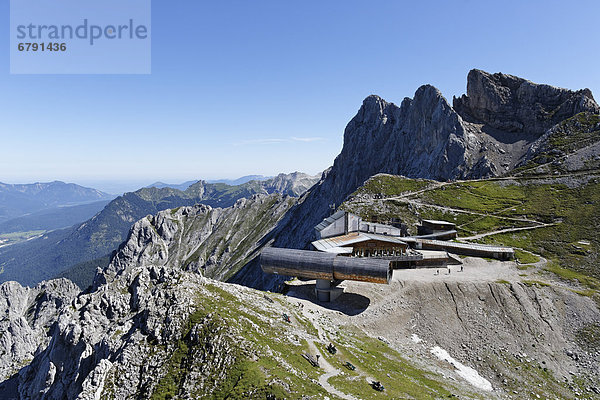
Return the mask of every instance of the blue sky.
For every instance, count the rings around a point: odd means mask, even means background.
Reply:
[[[21,183],[56,179],[88,184],[106,182],[150,183],[157,180],[176,182],[194,179],[231,178],[249,174],[270,175],[298,170],[316,174],[331,165],[341,148],[344,129],[367,95],[375,93],[396,104],[427,82],[439,88],[448,99],[465,92],[467,72],[472,68],[515,74],[537,82],[575,89],[588,87],[600,98],[600,3],[596,1],[452,1],[244,1],[156,0],[152,2],[152,75],[9,75],[9,28],[2,29],[5,39],[0,41],[0,182]],[[1,2],[0,18],[8,26],[9,2]]]

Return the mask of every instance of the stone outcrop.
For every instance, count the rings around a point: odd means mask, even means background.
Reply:
[[[589,89],[573,91],[543,84],[536,84],[525,79],[501,73],[492,74],[475,69],[468,73],[467,94],[453,100],[453,108],[466,119],[470,119],[487,124],[496,129],[510,132],[540,135],[553,126],[570,117],[581,112],[600,113],[600,108],[595,101]]]
[[[48,334],[51,327],[58,318],[59,314],[67,307],[79,292],[79,288],[67,279],[58,279],[42,283],[33,288],[24,287],[16,282],[6,282],[0,285],[0,379],[3,380],[8,378],[31,360],[39,347],[44,348],[50,340]]]
[[[475,137],[470,136],[461,119],[438,90],[432,86],[426,84],[417,90],[413,99],[405,98],[399,107],[376,96],[370,96],[364,100],[362,107],[346,128],[344,135],[344,147],[334,163],[332,173],[339,175],[340,189],[346,192],[353,190],[360,185],[376,171],[409,176],[443,180],[462,177],[468,174],[471,166],[471,153],[477,144]],[[491,171],[480,171],[481,175],[488,175]]]
[[[29,366],[20,372],[19,393],[21,399],[34,399],[42,397],[49,399],[100,399],[108,379],[112,382],[114,398],[130,398],[141,392],[145,393],[145,385],[153,386],[157,368],[168,359],[168,351],[173,351],[187,316],[192,312],[196,291],[195,287],[201,284],[202,277],[197,274],[176,285],[167,285],[166,282],[176,282],[182,271],[165,266],[167,254],[164,246],[168,231],[161,237],[147,218],[136,223],[130,238],[108,270],[97,277],[95,292],[80,295],[73,303],[74,307],[62,313],[52,332],[52,339],[46,349],[37,355]],[[150,341],[166,347],[153,346]]]

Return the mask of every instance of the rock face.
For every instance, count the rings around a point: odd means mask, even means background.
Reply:
[[[50,339],[48,335],[50,329],[60,314],[71,302],[79,292],[79,288],[71,282],[65,279],[59,279],[41,283],[34,288],[23,287],[16,282],[6,282],[0,285],[0,379],[3,380],[8,378],[31,360],[38,347],[44,348],[48,343]]]
[[[524,138],[530,139],[532,135],[540,135],[550,128],[562,121],[584,111],[600,113],[600,109],[588,89],[573,91],[533,83],[524,79],[502,74],[491,74],[478,70],[471,70],[468,76],[467,94],[455,100],[453,108],[437,89],[429,85],[422,86],[416,92],[413,99],[405,98],[399,107],[376,96],[367,97],[357,114],[346,127],[342,152],[336,159],[327,180],[333,181],[334,197],[338,197],[338,203],[370,177],[378,173],[386,173],[414,178],[426,178],[440,180],[488,177],[506,172],[501,166],[505,161],[513,165],[516,160],[507,158],[510,143],[515,141],[515,134],[504,137],[506,133],[522,133]],[[489,125],[497,131],[489,132],[485,125]],[[526,154],[525,147],[518,156]]]
[[[166,230],[160,236],[148,219],[136,223],[130,239],[106,272],[100,275],[94,293],[80,295],[74,302],[74,308],[62,313],[52,332],[52,339],[46,349],[35,357],[32,363],[20,373],[19,394],[21,399],[33,399],[42,397],[48,399],[100,399],[107,379],[114,380],[115,390],[113,398],[131,398],[135,393],[144,392],[143,386],[151,383],[157,368],[169,358],[165,348],[157,352],[148,342],[152,341],[165,346],[170,345],[170,351],[180,337],[174,332],[179,332],[192,309],[195,298],[195,286],[200,285],[202,279],[200,275],[175,285],[165,285],[164,282],[176,282],[178,275],[174,270],[165,266],[168,254],[164,245],[170,233]]]
[[[201,273],[206,277],[221,280],[225,280],[236,272],[246,263],[256,255],[256,251],[280,220],[295,202],[293,198],[274,195],[256,195],[238,200],[234,206],[223,209],[200,205],[163,211],[154,216],[150,216],[137,222],[129,235],[138,237],[137,243],[130,239],[121,248],[118,256],[113,259],[107,270],[109,272],[116,268],[124,268],[131,260],[122,261],[122,255],[140,253],[139,244],[141,240],[155,243],[151,239],[154,230],[158,233],[163,244],[150,261],[155,262],[169,260],[169,263],[183,269]]]
[[[416,177],[423,177],[441,180],[467,176],[472,165],[471,153],[477,146],[476,138],[469,135],[460,117],[436,88],[426,85],[417,90],[413,99],[406,98],[399,107],[376,96],[368,96],[358,113],[347,126],[344,135],[344,146],[341,153],[336,159],[332,170],[339,178],[338,188],[344,192],[352,191],[377,171]],[[491,171],[478,171],[478,175],[486,175]]]
[[[600,108],[595,101],[589,89],[574,91],[541,84],[536,84],[522,78],[500,73],[492,74],[475,69],[468,73],[467,94],[453,100],[454,109],[466,119],[471,119],[488,124],[492,127],[499,130],[518,133],[531,133],[539,136],[556,124],[581,112],[600,113]]]

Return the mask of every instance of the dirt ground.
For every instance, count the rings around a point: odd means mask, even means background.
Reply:
[[[296,302],[304,315],[310,318],[321,333],[334,332],[344,326],[357,326],[370,336],[383,340],[406,357],[415,365],[438,373],[457,384],[486,398],[536,398],[528,377],[504,367],[515,361],[550,367],[557,381],[570,382],[573,376],[593,370],[598,357],[593,355],[589,360],[575,362],[565,355],[572,350],[581,354],[572,341],[575,331],[586,324],[600,321],[600,314],[591,300],[575,294],[555,278],[541,270],[546,260],[525,268],[514,261],[504,262],[471,257],[461,258],[463,265],[452,265],[448,268],[428,268],[395,270],[390,285],[347,281],[342,283],[345,292],[334,302],[317,302],[314,293],[315,281],[295,280],[289,283],[287,294],[291,302]],[[535,388],[542,395],[560,390],[559,398],[586,398],[540,381]],[[492,387],[492,391],[482,390],[486,385]],[[439,353],[447,354],[446,359],[440,359]],[[529,282],[543,282],[539,286]]]
[[[518,281],[522,278],[518,275],[524,273],[518,269],[514,262],[509,262],[489,261],[485,259],[468,257],[461,260],[464,265],[451,265],[446,268],[426,268],[395,270],[393,276],[393,281],[444,282],[493,282],[501,280],[512,281]],[[348,282],[353,287],[355,283]]]

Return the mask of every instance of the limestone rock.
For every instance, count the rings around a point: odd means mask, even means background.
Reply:
[[[0,379],[5,380],[30,361],[39,347],[44,348],[49,341],[48,332],[60,314],[70,303],[79,291],[78,287],[67,279],[58,279],[39,284],[34,288],[23,287],[16,282],[6,282],[0,285]]]
[[[221,278],[242,263],[255,252],[260,239],[266,236],[279,219],[295,203],[292,198],[275,195],[255,195],[246,199],[240,199],[229,209],[216,209],[203,205],[167,210],[140,220],[132,227],[128,240],[122,245],[108,267],[96,275],[92,288],[76,297],[69,307],[63,308],[51,331],[52,338],[47,345],[19,375],[19,394],[22,399],[36,399],[42,392],[47,399],[99,399],[106,395],[105,387],[109,386],[114,398],[132,398],[149,394],[157,383],[155,378],[170,356],[181,337],[185,322],[194,309],[200,287],[205,279],[203,275],[215,276]],[[219,335],[216,330],[211,338],[210,351],[198,360],[213,360],[205,364],[201,362],[194,367],[210,376],[220,373],[223,367],[234,361],[227,353],[227,331]],[[190,267],[192,259],[197,266],[210,257],[214,257],[215,263],[209,267],[194,269]],[[20,310],[26,307],[20,303],[7,306],[11,310]],[[202,385],[202,379],[198,378],[193,385]],[[12,291],[27,290],[16,286]],[[192,339],[199,335],[192,332]]]
[[[268,180],[264,181],[263,185],[265,189],[266,193],[278,193],[295,197],[299,197],[314,185],[319,180],[320,176],[313,176],[299,172],[294,172],[289,174],[280,174]]]
[[[600,113],[600,108],[595,101],[589,89],[573,91],[542,84],[536,84],[522,78],[500,73],[492,74],[475,69],[468,73],[467,94],[454,99],[454,109],[466,119],[472,118],[500,130],[518,133],[531,133],[539,136],[556,124],[580,112]]]

